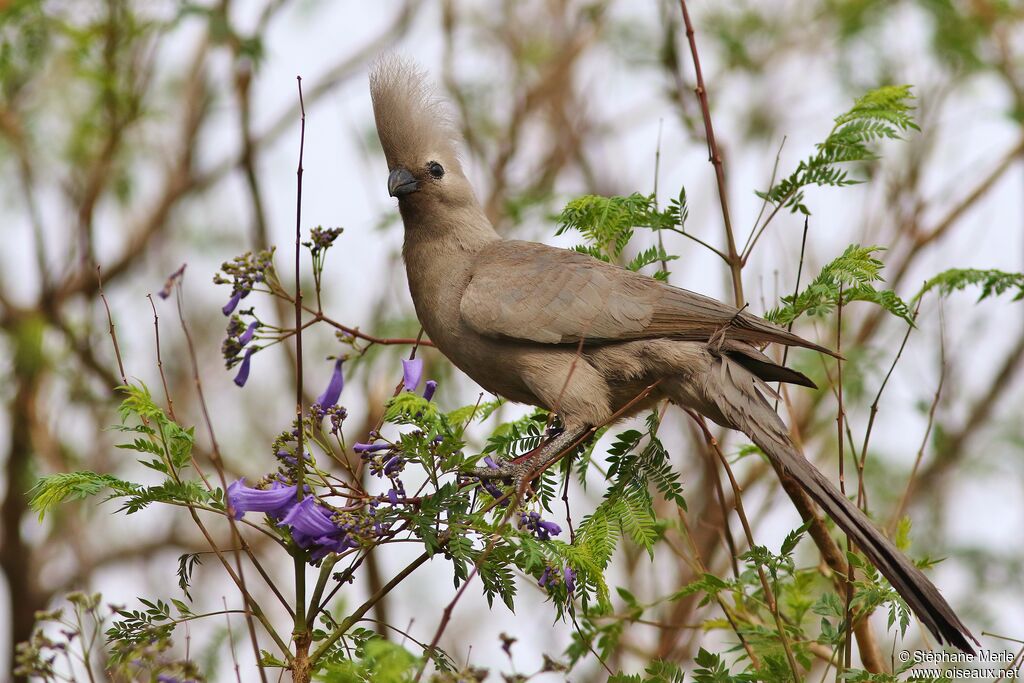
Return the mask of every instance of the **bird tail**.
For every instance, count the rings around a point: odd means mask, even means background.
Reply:
[[[786,474],[795,479],[814,501],[825,511],[890,583],[930,632],[941,642],[947,642],[965,652],[975,653],[968,639],[980,644],[960,620],[932,582],[887,538],[874,526],[864,513],[840,492],[822,473],[801,454],[793,443],[783,422],[765,399],[764,392],[771,392],[770,388],[745,368],[723,355],[718,357],[713,367],[720,373],[720,377],[710,377],[705,386],[705,398],[716,408],[720,418],[725,417],[723,425],[742,431]]]

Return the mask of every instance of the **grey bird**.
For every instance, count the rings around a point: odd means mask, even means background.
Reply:
[[[446,108],[419,67],[391,55],[378,60],[369,79],[376,125],[389,169],[388,192],[397,199],[405,231],[403,253],[411,295],[419,321],[438,350],[480,386],[511,401],[542,407],[558,414],[564,429],[525,457],[476,475],[513,479],[520,486],[586,438],[593,428],[642,411],[666,399],[748,436],[780,469],[799,483],[891,583],[922,622],[939,639],[970,653],[975,639],[933,585],[795,446],[785,425],[764,397],[773,393],[766,382],[779,381],[813,387],[811,380],[764,355],[758,348],[770,342],[832,352],[740,309],[582,254],[537,243],[501,239],[485,216],[457,156],[460,136]]]

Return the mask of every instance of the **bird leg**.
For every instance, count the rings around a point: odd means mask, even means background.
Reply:
[[[564,430],[544,442],[536,448],[510,461],[497,461],[497,467],[475,468],[469,472],[471,476],[484,480],[502,479],[512,481],[518,494],[523,494],[531,481],[566,454],[589,430],[585,427],[572,430]]]

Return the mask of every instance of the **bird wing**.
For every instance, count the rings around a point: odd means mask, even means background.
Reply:
[[[460,302],[461,319],[473,330],[486,336],[552,344],[595,343],[662,337],[705,342],[724,329],[726,338],[752,343],[776,342],[828,351],[771,323],[706,296],[675,287],[578,252],[535,243],[509,240],[496,242],[481,251]]]

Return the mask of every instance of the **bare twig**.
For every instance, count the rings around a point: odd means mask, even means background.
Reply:
[[[867,498],[864,486],[863,476],[870,439],[873,427],[878,412],[881,397],[907,344],[910,335],[914,328],[914,324],[909,324],[896,354],[879,388],[871,405],[869,417],[858,465],[858,492],[857,503],[866,513],[867,509]],[[912,320],[916,322],[922,300],[919,299],[912,316]]]
[[[693,26],[688,12],[686,0],[680,0],[686,33],[694,65],[696,84],[695,90],[701,106],[710,161],[714,167],[727,245],[727,253],[734,293],[736,307],[742,306],[745,302],[742,281],[742,260],[738,254],[729,212],[726,183],[722,157],[715,138],[706,89],[703,79]]]
[[[940,312],[940,358],[939,379],[934,396],[929,408],[927,424],[909,476],[904,490],[887,526],[887,531],[891,536],[899,521],[903,516],[911,494],[913,490],[918,471],[933,428],[936,411],[942,394],[947,372],[944,326],[941,322],[942,317]]]
[[[118,367],[120,377],[123,385],[128,385],[125,372],[119,345],[111,312],[108,302],[103,291],[102,284],[101,268],[98,265],[96,269],[97,283],[97,290],[105,308],[109,327],[109,332],[112,342]]]
[[[297,429],[296,463],[295,472],[297,500],[301,501],[304,495],[305,473],[303,406],[302,301],[301,278],[301,219],[305,115],[302,91],[302,77],[297,75],[297,83],[300,112],[300,145],[297,170],[296,218],[294,256],[295,280],[294,289],[295,341],[295,363],[296,403],[295,410]],[[311,677],[311,666],[309,658],[309,651],[311,640],[309,628],[306,620],[305,559],[302,553],[296,553],[294,559],[295,607],[293,638],[295,655],[292,665],[292,679],[298,683],[308,683]]]

